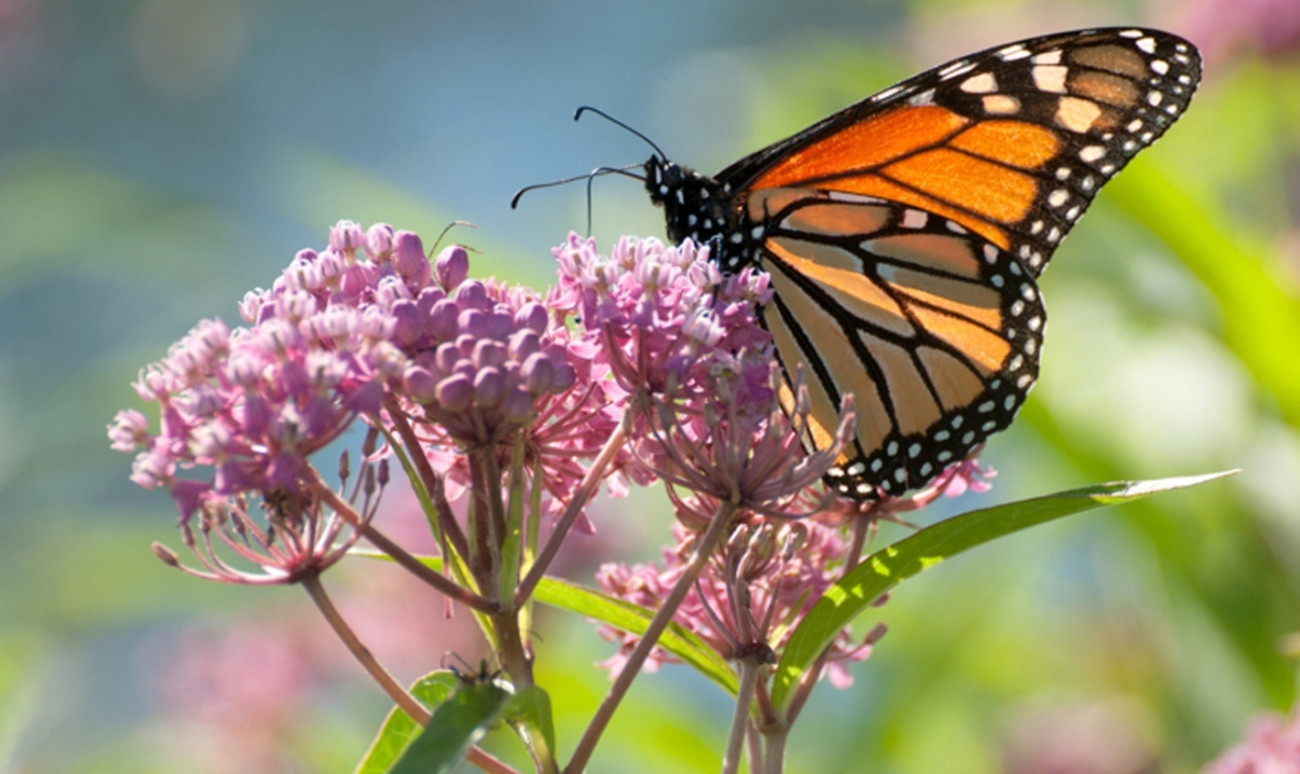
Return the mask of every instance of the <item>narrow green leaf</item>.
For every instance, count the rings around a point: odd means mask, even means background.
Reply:
[[[969,512],[938,522],[870,555],[825,593],[795,630],[784,649],[774,677],[772,700],[778,711],[785,711],[791,692],[839,630],[900,582],[971,548],[1024,529],[1071,514],[1144,497],[1151,494],[1194,486],[1236,472],[1232,471],[1199,476],[1132,482],[1118,482],[1063,492]]]
[[[539,602],[581,614],[634,634],[641,634],[647,629],[655,611],[608,595],[591,588],[552,578],[546,578],[536,587],[535,596]],[[676,623],[671,623],[660,638],[658,645],[691,665],[733,695],[739,688],[739,679],[732,667],[710,646],[699,637]]]
[[[450,770],[463,759],[466,753],[499,719],[512,698],[511,694],[491,682],[483,682],[463,686],[437,708],[425,729],[410,744],[392,769],[390,774],[436,774]]]
[[[505,716],[508,723],[517,730],[536,759],[547,760],[554,760],[556,755],[554,723],[549,695],[541,687],[533,686],[519,692],[510,700]]]
[[[382,774],[390,769],[421,731],[420,727],[401,707],[394,707],[389,713],[371,745],[355,770],[355,774]],[[459,685],[459,679],[450,671],[438,671],[425,676],[416,681],[411,688],[412,695],[424,705],[432,710],[447,700]]]
[[[652,610],[605,594],[592,588],[548,577],[541,580],[533,595],[536,601],[598,620],[619,629],[635,634],[643,634],[654,614]],[[718,653],[698,636],[675,623],[671,623],[659,640],[659,646],[695,668],[733,695],[738,691],[739,680],[735,671]],[[390,557],[372,550],[353,549],[350,554],[389,561]],[[419,557],[422,562],[434,569],[441,569],[442,563],[440,557]]]

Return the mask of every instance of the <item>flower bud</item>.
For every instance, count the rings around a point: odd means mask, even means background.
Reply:
[[[443,410],[454,412],[463,411],[469,407],[474,395],[474,388],[469,378],[462,374],[454,374],[440,381],[436,388],[436,394],[437,402]]]
[[[393,305],[390,311],[393,327],[392,331],[394,342],[401,346],[409,346],[415,343],[419,335],[421,326],[416,304],[411,301],[401,301]]]
[[[475,402],[482,407],[492,407],[497,405],[504,396],[506,383],[505,374],[497,367],[487,367],[478,371],[474,378],[473,384],[475,395]]]
[[[468,254],[462,246],[452,245],[440,252],[435,261],[435,269],[438,282],[449,293],[460,285],[468,275]]]
[[[500,367],[504,365],[507,357],[507,350],[500,342],[490,339],[481,339],[474,344],[472,359],[475,365],[480,368],[491,366]]]
[[[345,255],[354,255],[355,251],[365,245],[366,235],[358,224],[349,220],[340,220],[330,231],[329,240],[330,248],[337,253]]]
[[[403,385],[406,393],[414,401],[421,404],[429,404],[438,399],[438,390],[440,386],[431,373],[423,368],[413,366],[407,369],[403,376]]]
[[[528,390],[534,395],[542,395],[549,391],[554,381],[556,370],[551,360],[543,353],[537,352],[527,358],[520,369],[520,374]]]
[[[517,389],[510,392],[502,403],[502,414],[505,421],[514,424],[521,425],[526,423],[533,417],[533,400],[531,395],[522,389]]]
[[[515,327],[529,329],[540,335],[546,331],[549,318],[545,307],[541,304],[532,302],[525,305],[515,313]]]
[[[406,280],[411,286],[420,287],[428,282],[430,275],[430,267],[424,251],[423,245],[418,235],[413,232],[403,230],[396,233],[393,244],[394,254],[394,264],[398,274]]]
[[[380,223],[372,226],[368,231],[366,237],[366,253],[368,258],[377,263],[385,262],[389,259],[392,248],[393,230],[391,226]]]

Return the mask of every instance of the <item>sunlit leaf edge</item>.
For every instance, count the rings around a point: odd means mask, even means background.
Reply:
[[[421,732],[420,726],[401,708],[395,706],[388,714],[367,751],[355,769],[353,774],[383,774],[389,771],[411,743]],[[421,677],[413,683],[410,692],[414,697],[431,710],[447,700],[455,690],[458,680],[452,672],[440,670]]]

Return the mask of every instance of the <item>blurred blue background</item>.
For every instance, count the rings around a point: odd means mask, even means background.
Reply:
[[[513,213],[508,200],[517,187],[647,158],[639,140],[597,119],[572,122],[574,107],[592,103],[646,132],[677,161],[709,171],[921,69],[989,45],[1070,27],[1144,23],[1189,35],[1207,50],[1209,77],[1185,119],[1109,187],[1058,254],[1042,285],[1052,318],[1041,380],[1016,428],[991,442],[983,459],[1002,471],[992,492],[962,501],[963,508],[1103,480],[1244,468],[1242,476],[1197,492],[1052,525],[958,560],[909,584],[880,612],[891,631],[848,692],[821,686],[791,743],[789,771],[1031,772],[1063,759],[1061,772],[1193,771],[1238,737],[1252,712],[1292,706],[1300,614],[1300,306],[1296,291],[1300,268],[1300,29],[1287,0],[1128,2],[654,2],[239,2],[235,0],[0,0],[0,609],[0,770],[26,772],[350,771],[388,708],[294,591],[212,587],[165,569],[147,550],[154,539],[176,544],[171,504],[128,483],[130,458],[110,451],[103,430],[118,408],[138,406],[128,382],[202,316],[235,321],[243,292],[271,281],[299,248],[323,246],[335,220],[385,221],[433,239],[453,219],[475,223],[452,234],[479,250],[472,271],[544,287],[553,275],[549,250],[588,217],[582,184],[530,194]],[[608,736],[594,770],[715,771],[729,711],[717,689],[678,666],[643,679]],[[445,624],[438,600],[370,567],[341,577],[345,607],[371,628],[376,650],[405,680],[475,646],[463,620]],[[591,665],[612,651],[584,621],[545,620],[538,668],[556,700],[562,751],[568,752],[604,689],[606,676]],[[635,182],[611,176],[595,181],[594,234],[606,245],[620,234],[662,235],[662,219]],[[613,504],[598,519],[600,549],[644,562],[667,537],[668,509]],[[569,577],[589,582],[593,565],[574,559]]]

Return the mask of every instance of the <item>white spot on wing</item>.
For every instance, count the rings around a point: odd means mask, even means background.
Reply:
[[[941,80],[948,80],[971,71],[975,68],[975,63],[961,60],[951,63],[951,64],[940,70],[939,75]]]
[[[997,52],[997,56],[1004,61],[1008,62],[1026,58],[1030,56],[1030,52],[1026,50],[1023,44],[1017,43],[1005,47]]]
[[[996,78],[992,72],[985,72],[970,77],[963,81],[960,87],[962,91],[975,94],[986,94],[996,91],[998,87]]]
[[[1054,93],[1066,93],[1065,81],[1069,69],[1064,66],[1049,65],[1037,65],[1030,70],[1035,85],[1039,90]]]
[[[921,210],[910,208],[904,211],[902,222],[903,228],[917,229],[924,228],[928,221],[928,214]]]
[[[1087,163],[1093,163],[1103,158],[1106,153],[1105,147],[1101,145],[1089,145],[1081,149],[1078,155],[1081,160]]]

